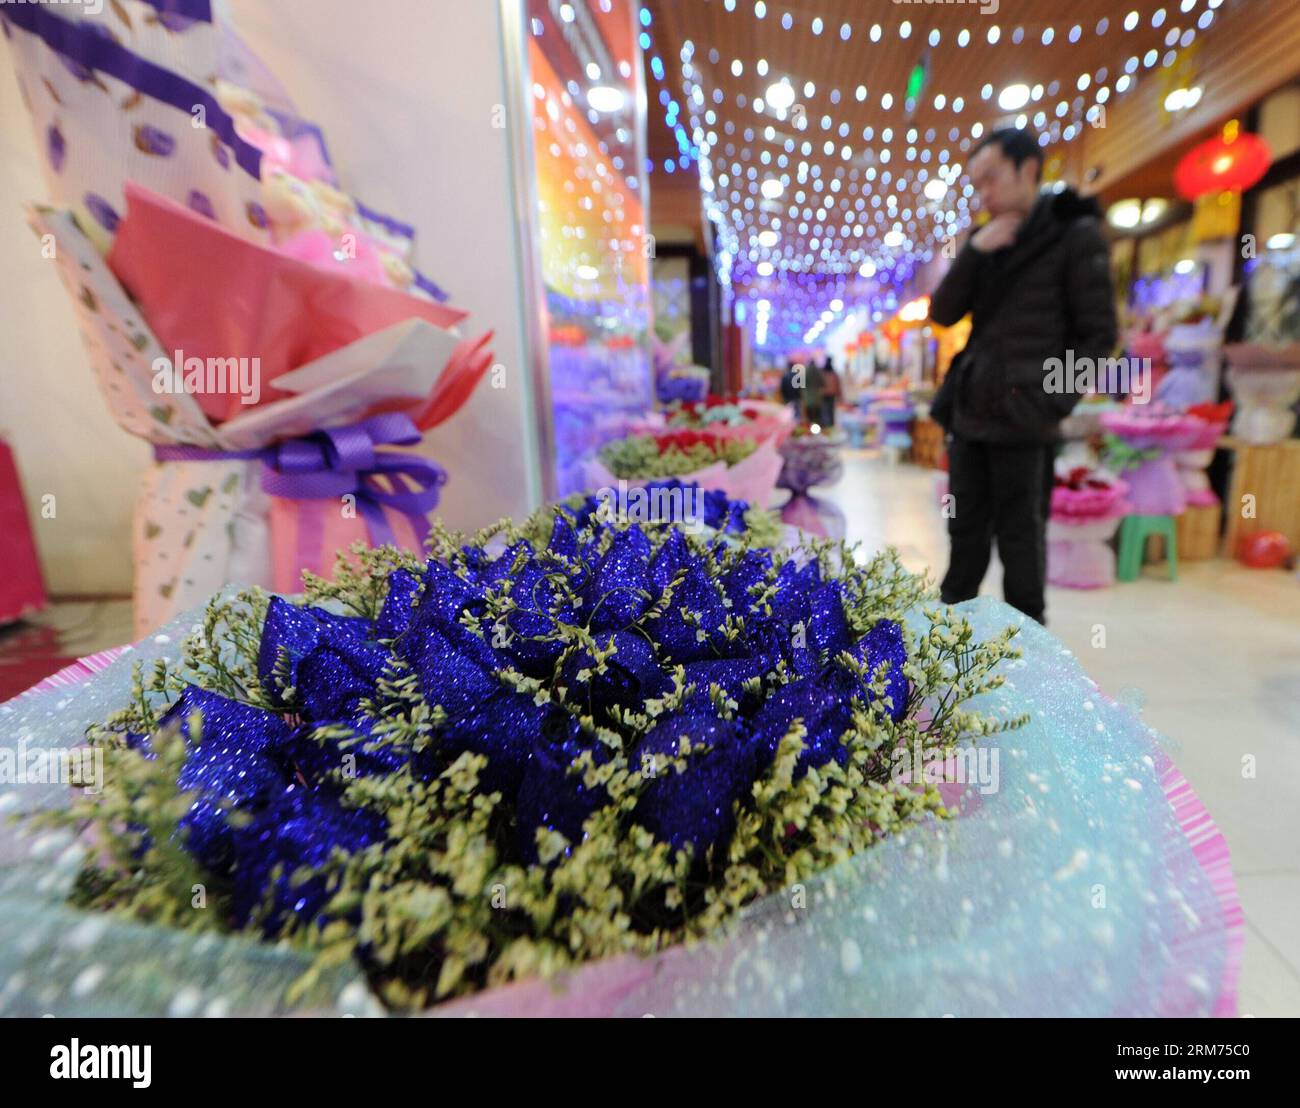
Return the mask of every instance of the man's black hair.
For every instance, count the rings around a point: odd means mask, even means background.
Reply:
[[[1005,157],[1011,160],[1018,170],[1027,159],[1034,159],[1037,163],[1037,171],[1036,180],[1041,180],[1044,158],[1043,148],[1039,144],[1038,136],[1030,130],[1011,127],[994,130],[981,139],[972,152],[972,157],[984,148],[996,145]]]

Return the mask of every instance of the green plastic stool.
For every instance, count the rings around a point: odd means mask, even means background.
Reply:
[[[1164,537],[1169,579],[1177,582],[1177,543],[1174,517],[1167,515],[1127,515],[1122,521],[1119,533],[1117,565],[1117,580],[1126,582],[1136,580],[1140,574],[1144,556],[1147,538],[1153,535]]]

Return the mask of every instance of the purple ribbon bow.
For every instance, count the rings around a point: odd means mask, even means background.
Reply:
[[[448,480],[445,470],[424,456],[375,449],[380,446],[418,443],[422,435],[407,414],[389,412],[341,427],[325,429],[256,450],[224,451],[184,444],[154,445],[154,456],[157,461],[203,461],[253,459],[262,461],[261,486],[269,495],[293,500],[322,500],[354,495],[372,546],[394,542],[394,533],[383,509],[387,507],[409,518],[421,543],[429,532],[428,515],[438,503],[440,486]]]

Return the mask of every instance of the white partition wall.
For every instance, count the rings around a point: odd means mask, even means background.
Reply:
[[[525,349],[521,276],[513,183],[511,126],[500,13],[497,4],[481,0],[386,0],[381,4],[359,4],[349,0],[230,0],[229,6],[242,37],[277,76],[305,116],[322,124],[332,159],[346,188],[367,206],[402,217],[416,228],[420,268],[452,294],[452,302],[469,312],[466,329],[494,331],[493,349],[501,371],[485,380],[466,408],[428,437],[425,450],[451,473],[439,513],[453,527],[472,528],[530,510],[541,502],[536,426]]]

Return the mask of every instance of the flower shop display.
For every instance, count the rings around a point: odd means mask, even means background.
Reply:
[[[841,539],[845,533],[846,521],[843,511],[835,504],[812,496],[809,491],[815,486],[833,484],[839,481],[844,471],[842,452],[848,438],[842,431],[805,424],[795,428],[794,433],[780,447],[783,465],[776,484],[791,491],[791,496],[781,510],[781,517],[784,522],[809,534]]]
[[[550,542],[556,520],[562,512],[571,526],[581,529],[588,527],[594,517],[604,520],[617,516],[635,522],[675,524],[686,529],[715,532],[723,536],[744,534],[755,546],[774,547],[784,543],[785,533],[775,512],[754,507],[742,500],[730,499],[722,490],[702,488],[697,484],[670,478],[635,486],[622,482],[618,488],[602,488],[598,494],[574,494],[555,505],[554,511],[538,511],[520,531],[536,547],[546,547]]]
[[[720,397],[710,396],[701,402],[683,402],[670,405],[665,413],[667,425],[675,427],[708,427],[722,429],[743,426],[755,417],[737,402],[732,402]]]
[[[790,406],[753,399],[729,399],[709,395],[703,402],[683,402],[670,405],[661,415],[665,425],[671,428],[705,429],[723,438],[746,438],[761,442],[770,440],[779,446],[792,431],[795,423],[794,414]]]
[[[1127,485],[1089,467],[1076,467],[1063,475],[1058,475],[1052,492],[1050,513],[1047,525],[1047,580],[1052,585],[1071,588],[1096,588],[1109,586],[1115,582],[1115,553],[1109,544],[1128,509],[1124,501]]]
[[[653,401],[651,380],[643,363],[644,348],[627,333],[612,335],[590,318],[595,305],[566,298],[553,290],[547,290],[548,309],[552,309],[552,321],[548,329],[557,490],[567,495],[585,489],[585,461],[604,442],[632,433]],[[578,322],[555,323],[556,308],[563,308],[558,314]]]
[[[1179,476],[1187,491],[1187,503],[1189,507],[1218,507],[1219,501],[1209,484],[1206,469],[1212,460],[1216,446],[1226,431],[1234,407],[1230,401],[1219,404],[1204,403],[1188,406],[1185,414],[1199,423],[1196,434],[1191,436],[1184,449],[1176,454],[1175,459]]]
[[[869,419],[863,411],[857,407],[849,406],[840,411],[837,417],[837,426],[846,434],[848,445],[853,448],[859,449],[867,446],[867,435],[871,424]]]
[[[1123,337],[1124,354],[1130,359],[1150,366],[1151,374],[1151,390],[1150,397],[1154,397],[1169,369],[1168,355],[1166,345],[1167,328],[1159,329],[1141,329],[1135,328],[1126,332]],[[1144,326],[1150,327],[1154,324],[1149,316],[1144,315]],[[1085,398],[1083,403],[1087,402],[1089,398]]]
[[[685,402],[699,402],[707,393],[710,377],[707,367],[693,366],[674,366],[656,372],[656,397],[660,403]]]
[[[676,524],[558,512],[541,547],[507,521],[470,539],[435,528],[428,563],[395,548],[357,549],[331,582],[309,574],[302,604],[256,590],[227,591],[113,661],[97,657],[0,709],[4,753],[82,748],[72,786],[0,784],[4,807],[23,818],[0,831],[0,1009],[7,1014],[264,1014],[432,1010],[432,1014],[1232,1014],[1241,924],[1221,839],[1140,721],[1101,694],[1050,634],[991,599],[943,610],[889,552],[864,561],[843,545],[814,542],[777,553],[737,535],[694,536]],[[1099,931],[1088,890],[1104,878],[1112,907]],[[962,760],[994,771],[941,783]]]
[[[828,430],[805,424],[797,427],[780,448],[783,464],[778,481],[778,486],[790,490],[795,497],[805,495],[815,486],[834,484],[842,477],[844,469],[842,451],[847,437],[840,431],[833,429]]]
[[[1101,417],[1104,413],[1118,411],[1124,407],[1122,403],[1094,394],[1088,394],[1081,399],[1069,416],[1059,423],[1059,435],[1064,443],[1086,443],[1102,437]]]
[[[1232,425],[1232,434],[1244,443],[1268,445],[1285,441],[1294,433],[1297,417],[1296,407],[1300,400],[1300,280],[1283,267],[1259,266],[1250,279],[1254,308],[1248,317],[1245,341],[1224,348],[1229,364],[1228,383],[1237,405]]]
[[[677,477],[705,488],[720,490],[730,497],[765,509],[770,503],[783,462],[773,441],[723,435],[715,429],[683,428],[632,435],[607,442],[585,466],[587,489],[596,490],[612,486],[621,479],[638,485],[661,477]]]
[[[664,409],[650,412],[639,418],[632,420],[628,429],[631,434],[657,436],[678,431],[700,431],[717,440],[750,440],[756,443],[771,442],[778,447],[790,433],[794,425],[794,415],[789,406],[750,398],[727,398],[710,395],[701,401],[670,402]]]
[[[1203,316],[1197,319],[1172,325],[1164,337],[1164,345],[1169,368],[1151,393],[1154,401],[1169,408],[1184,409],[1194,405],[1212,403],[1218,396],[1220,367],[1223,345],[1223,333],[1213,316]]]
[[[302,569],[326,570],[334,552],[360,538],[418,549],[447,473],[420,454],[393,452],[392,446],[410,446],[461,408],[491,363],[490,335],[468,340],[457,330],[466,314],[444,303],[447,295],[412,268],[414,230],[341,192],[318,128],[303,119],[227,24],[205,4],[183,17],[139,0],[123,0],[98,13],[81,6],[14,5],[0,13],[29,109],[44,147],[46,179],[56,205],[31,208],[28,221],[51,250],[74,305],[101,391],[118,425],[153,444],[155,463],[140,488],[133,527],[136,627],[141,634],[201,601],[227,580],[292,590]]]
[[[1284,345],[1249,343],[1230,344],[1224,349],[1229,363],[1228,383],[1237,409],[1231,425],[1232,434],[1242,441],[1257,445],[1268,445],[1286,440],[1295,429],[1297,418],[1295,407],[1300,400],[1300,340]]]
[[[1103,458],[1107,468],[1121,476],[1128,487],[1127,498],[1132,515],[1179,515],[1187,507],[1187,491],[1179,476],[1174,457],[1203,435],[1203,422],[1193,417],[1154,405],[1138,407],[1130,405],[1120,410],[1104,413],[1100,420],[1106,441]]]
[[[905,397],[880,401],[872,405],[871,414],[881,427],[880,444],[888,451],[891,458],[895,458],[911,449],[912,443],[911,429],[916,410],[909,400]]]
[[[711,376],[708,368],[683,362],[683,349],[690,336],[689,330],[683,330],[669,342],[665,342],[656,334],[651,334],[651,345],[656,399],[662,404],[685,403],[698,403],[705,400],[708,394]]]

